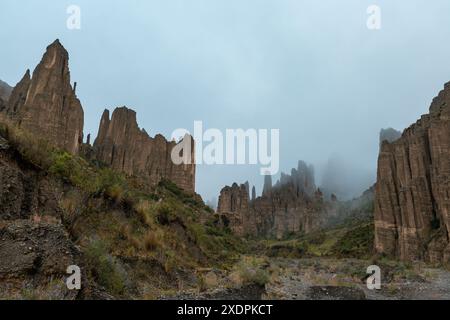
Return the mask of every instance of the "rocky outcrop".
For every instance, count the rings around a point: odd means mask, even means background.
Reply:
[[[75,93],[76,83],[72,88],[68,65],[69,55],[57,39],[48,47],[41,61],[35,69],[31,77],[29,69],[10,93],[7,102],[0,100],[0,111],[6,114],[21,128],[61,149],[65,150],[73,154],[80,154],[89,159],[97,159],[126,174],[144,178],[146,184],[154,185],[163,179],[168,179],[189,192],[195,192],[195,172],[194,145],[192,137],[187,136],[179,143],[190,144],[191,163],[174,163],[171,158],[172,150],[177,147],[177,143],[168,141],[161,135],[156,135],[153,139],[143,130],[138,127],[135,112],[124,107],[115,110],[110,120],[107,109],[103,114],[94,147],[90,146],[90,135],[87,143],[83,145],[83,129],[84,115],[82,107]]]
[[[0,152],[0,209],[1,207],[0,219],[8,220],[17,219],[27,219],[36,214],[44,213],[50,216],[57,218],[61,217],[61,210],[59,206],[59,200],[56,193],[57,188],[51,179],[47,179],[44,175],[33,170],[29,170],[21,167],[13,160],[13,156],[7,152]]]
[[[378,169],[375,196],[375,247],[378,252],[397,257],[403,260],[410,260],[423,259],[433,262],[450,262],[450,247],[449,242],[450,220],[450,83],[446,83],[445,87],[433,101],[431,105],[429,114],[424,115],[414,124],[405,130],[399,139],[391,143],[384,141],[381,146],[378,162]]]
[[[114,110],[110,120],[109,110],[105,110],[100,123],[98,136],[94,143],[94,149],[97,159],[109,165],[113,168],[129,175],[144,177],[146,182],[151,185],[155,185],[163,179],[170,180],[188,192],[195,192],[195,168],[194,143],[192,137],[186,136],[180,143],[186,142],[190,144],[191,152],[191,163],[175,164],[172,160],[171,155],[173,148],[178,145],[175,141],[169,142],[161,135],[157,135],[153,138],[148,135],[144,129],[140,129],[137,124],[135,111],[125,107],[121,107]]]
[[[231,187],[227,186],[221,190],[218,202],[217,212],[225,215],[223,219],[222,219],[227,227],[231,228],[235,234],[242,236],[257,232],[254,229],[250,230],[250,228],[254,227],[253,222],[248,220],[251,219],[251,214],[249,210],[249,197],[245,183],[240,185],[234,183]]]
[[[12,91],[4,111],[24,129],[73,154],[78,154],[83,138],[83,109],[71,85],[68,65],[69,55],[57,39],[55,42],[49,45],[41,61],[35,69],[31,78],[28,70],[21,80]]]
[[[32,298],[49,299],[75,299],[79,293],[75,290],[70,290],[64,285],[67,277],[66,268],[71,265],[80,265],[81,253],[73,243],[62,225],[42,222],[35,222],[28,220],[15,220],[6,222],[0,221],[0,257],[0,298],[5,299]]]
[[[230,187],[223,188],[220,194],[217,212],[223,216],[222,221],[226,220],[226,225],[235,233],[241,236],[245,235],[282,238],[290,234],[299,232],[308,233],[320,227],[326,218],[328,205],[323,199],[323,195],[315,186],[313,168],[300,161],[297,168],[292,170],[290,175],[282,174],[280,179],[273,187],[270,175],[265,177],[264,186],[262,196],[249,201],[248,186],[244,184],[240,186],[234,184]]]

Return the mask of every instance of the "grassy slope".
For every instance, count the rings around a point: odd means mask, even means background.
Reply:
[[[339,208],[338,213],[338,218],[331,219],[329,224],[321,230],[305,235],[298,236],[282,241],[277,241],[271,240],[265,242],[266,251],[268,256],[278,256],[295,258],[312,257],[360,258],[363,259],[373,256],[374,229],[373,218],[372,214],[373,210],[372,200],[368,200],[355,204],[356,201],[351,203],[342,203]]]
[[[226,231],[216,228],[212,222],[213,216],[212,211],[197,196],[186,194],[170,181],[163,181],[156,187],[150,189],[134,179],[125,176],[99,164],[54,148],[44,141],[39,140],[16,127],[3,117],[0,121],[0,133],[18,153],[22,160],[60,182],[63,191],[60,205],[63,210],[63,222],[73,241],[81,248],[87,268],[88,277],[115,297],[155,298],[162,293],[196,285],[195,269],[211,267],[228,268],[245,248],[243,242]]]

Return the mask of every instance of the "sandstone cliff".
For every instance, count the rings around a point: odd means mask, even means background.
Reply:
[[[377,251],[406,260],[424,259],[433,262],[450,262],[449,231],[450,227],[450,83],[446,83],[445,87],[433,101],[431,105],[429,114],[424,115],[414,124],[405,130],[399,139],[391,143],[384,141],[381,146],[378,162],[378,169],[375,196],[375,246]]]
[[[315,186],[313,168],[300,161],[297,168],[292,170],[290,175],[282,174],[280,180],[273,186],[271,176],[266,176],[262,196],[249,201],[249,195],[247,183],[240,186],[236,184],[223,188],[220,194],[217,212],[222,215],[226,225],[235,233],[241,236],[245,235],[282,238],[290,234],[299,232],[308,233],[320,227],[324,221],[327,214],[327,205],[324,201],[322,193]]]
[[[48,47],[41,61],[35,69],[31,77],[29,69],[8,95],[8,102],[0,98],[0,110],[9,116],[21,128],[52,144],[73,154],[82,154],[90,158],[96,158],[127,174],[144,178],[146,184],[154,185],[163,179],[168,179],[187,191],[194,192],[195,188],[195,170],[193,141],[191,137],[184,137],[190,139],[192,163],[176,165],[171,160],[171,152],[177,144],[173,142],[168,142],[161,134],[151,139],[145,131],[140,129],[137,125],[135,112],[126,108],[117,108],[109,120],[109,111],[105,111],[102,117],[98,135],[93,148],[88,143],[83,145],[83,134],[84,112],[75,92],[76,84],[72,88],[68,64],[69,56],[64,47],[57,40]]]
[[[77,154],[83,139],[83,109],[71,85],[68,65],[69,55],[58,40],[49,45],[41,61],[35,69],[31,78],[28,70],[12,91],[4,111],[23,128],[61,148],[73,154]]]
[[[158,134],[152,139],[144,130],[139,128],[136,119],[136,112],[125,107],[121,107],[114,110],[110,120],[109,111],[105,110],[102,117],[99,128],[98,136],[94,143],[94,149],[97,159],[126,174],[145,178],[147,183],[151,185],[155,185],[163,179],[170,180],[185,190],[191,192],[195,192],[195,172],[194,145],[192,137],[187,136],[183,139],[188,139],[191,146],[191,155],[192,163],[175,165],[171,158],[172,149],[178,144],[166,140],[163,136]]]

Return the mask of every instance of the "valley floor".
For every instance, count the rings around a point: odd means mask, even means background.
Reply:
[[[265,298],[274,299],[306,300],[311,299],[317,300],[330,299],[343,299],[396,300],[400,299],[415,300],[419,299],[432,300],[450,300],[450,272],[443,269],[431,268],[424,266],[401,266],[387,265],[381,267],[382,277],[382,285],[380,290],[369,290],[362,276],[370,262],[365,260],[317,258],[313,259],[277,259],[270,262],[280,269],[279,275],[266,285],[266,291]]]
[[[260,286],[253,284],[232,287],[235,281],[233,272],[210,271],[209,274],[216,273],[214,284],[200,294],[198,290],[192,290],[181,292],[169,297],[159,297],[163,299],[184,299],[188,300],[207,299],[224,299],[239,300],[243,299],[284,300],[420,300],[450,300],[450,272],[444,269],[430,267],[424,264],[407,265],[391,261],[379,261],[382,273],[382,285],[380,290],[368,290],[364,279],[366,268],[373,263],[368,260],[352,259],[318,258],[293,259],[289,258],[271,258],[266,260],[264,267],[269,276],[264,286]]]

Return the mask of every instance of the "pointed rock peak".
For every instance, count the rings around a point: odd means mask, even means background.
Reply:
[[[106,124],[110,122],[110,113],[108,109],[105,109],[102,114],[100,123],[100,127],[101,129],[102,125]]]
[[[30,82],[31,78],[30,70],[28,68],[25,73],[16,85],[16,87],[23,83]]]
[[[55,42],[50,45],[47,48],[43,58],[45,59],[46,57],[50,56],[51,60],[54,62],[56,61],[56,57],[58,56],[64,59],[66,63],[68,59],[69,55],[67,50],[58,42]]]
[[[272,176],[270,175],[266,175],[264,178],[263,195],[269,195],[272,189]]]
[[[28,79],[28,81],[31,77],[30,69],[27,69],[23,77],[23,79]]]
[[[105,109],[103,112],[102,117],[103,118],[107,117],[109,120],[109,113],[110,113],[109,109]]]
[[[66,52],[68,51],[64,48],[64,47],[59,40],[60,39],[57,39],[49,45],[47,46],[47,50],[55,49],[60,50]]]

